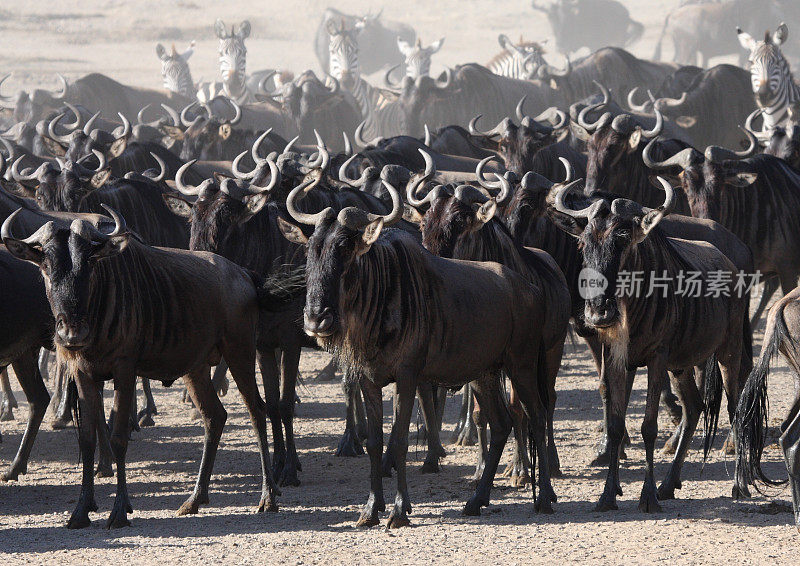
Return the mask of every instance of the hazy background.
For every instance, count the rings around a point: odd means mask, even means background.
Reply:
[[[385,18],[407,22],[415,28],[426,45],[442,36],[447,37],[444,46],[434,57],[433,73],[443,66],[469,62],[485,63],[498,51],[497,36],[503,32],[515,41],[522,35],[529,40],[542,40],[553,37],[544,13],[532,10],[527,0],[407,0],[401,2],[387,2],[352,0],[263,1],[243,0],[1,0],[0,5],[0,73],[14,72],[2,90],[5,94],[33,86],[56,86],[54,72],[62,72],[70,80],[92,71],[104,73],[124,83],[157,88],[161,86],[160,64],[155,52],[155,44],[162,41],[168,49],[173,42],[181,52],[192,39],[198,43],[190,64],[194,80],[215,80],[218,74],[217,41],[212,30],[215,18],[222,18],[228,26],[248,18],[253,26],[248,42],[248,72],[263,68],[285,68],[296,73],[310,68],[318,73],[319,67],[313,52],[313,37],[324,9],[329,6],[351,13],[383,12]],[[646,25],[644,36],[629,49],[638,56],[651,58],[666,14],[678,5],[678,0],[629,0],[624,2],[634,19]],[[553,65],[563,63],[562,55],[551,54],[547,57]],[[672,46],[668,41],[663,56],[671,60]],[[737,49],[735,30],[731,30],[731,44]],[[734,57],[711,62],[736,62]],[[755,37],[765,30],[751,30]]]

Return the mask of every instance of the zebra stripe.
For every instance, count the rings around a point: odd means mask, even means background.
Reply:
[[[771,41],[758,42],[750,57],[750,66],[752,86],[758,106],[763,109],[764,129],[768,131],[788,120],[788,110],[791,105],[800,100],[800,86],[794,80],[789,64],[783,55],[778,45]]]
[[[183,54],[178,54],[173,46],[172,51],[169,55],[160,43],[157,45],[157,52],[162,64],[161,72],[163,81],[163,87],[167,90],[191,98],[195,98],[195,87],[188,64],[188,60],[193,53],[194,47],[194,42],[192,42],[187,50]]]
[[[498,75],[521,80],[530,80],[535,78],[536,72],[541,66],[547,64],[543,56],[543,50],[539,44],[531,42],[524,42],[517,45],[507,43],[508,48],[494,57],[486,66],[493,72]]]

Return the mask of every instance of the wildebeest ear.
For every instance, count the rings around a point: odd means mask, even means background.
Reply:
[[[90,184],[95,190],[103,186],[107,182],[109,178],[111,173],[110,168],[106,168],[98,172],[94,173],[91,179]]]
[[[115,139],[112,143],[107,153],[107,157],[114,158],[119,157],[126,150],[128,141],[128,137],[126,136]]]
[[[185,135],[184,131],[179,127],[174,126],[170,125],[162,124],[159,127],[162,132],[163,132],[172,139],[180,141],[184,139]]]
[[[752,52],[756,48],[757,43],[753,37],[748,33],[743,31],[739,28],[737,28],[737,32],[739,41],[742,46]]]
[[[251,25],[248,20],[244,20],[239,26],[236,34],[239,38],[243,40],[250,36],[251,30]]]
[[[697,117],[693,116],[679,116],[674,120],[675,124],[682,128],[687,129],[695,126],[697,122]]]
[[[219,133],[219,137],[223,140],[227,140],[231,134],[231,126],[228,122],[224,124],[220,125],[218,133]]]
[[[308,239],[299,227],[287,221],[282,218],[278,217],[278,224],[282,234],[287,240],[293,243],[304,246],[308,246]]]
[[[368,251],[373,243],[378,239],[384,225],[384,219],[381,217],[371,222],[363,229],[362,236],[362,241],[364,245],[359,247],[358,252],[357,250],[358,255],[362,255]]]
[[[579,125],[572,122],[570,122],[570,130],[575,138],[579,140],[584,142],[588,142],[591,136],[589,132]]]
[[[92,254],[92,258],[99,260],[115,256],[123,252],[128,245],[130,233],[126,233],[118,236],[113,236],[101,244],[98,244]]]
[[[66,148],[59,142],[47,136],[42,136],[42,139],[45,146],[51,154],[57,157],[61,157],[65,156]]]
[[[664,215],[661,210],[655,209],[656,210],[651,210],[644,215],[639,224],[641,231],[637,231],[633,238],[634,243],[638,244],[645,239],[651,230],[663,219]]]
[[[641,141],[642,137],[642,133],[641,129],[637,127],[631,134],[628,139],[628,153],[634,152],[638,147]]]
[[[181,217],[187,218],[191,218],[191,204],[183,198],[174,194],[165,193],[161,195],[169,210],[174,214]]]
[[[746,187],[751,185],[757,180],[758,173],[742,172],[730,175],[725,178],[725,183],[732,186],[741,188]]]
[[[583,232],[585,228],[584,224],[579,223],[577,219],[549,208],[548,211],[548,217],[557,227],[567,233],[576,237],[580,236]]]
[[[270,195],[269,192],[264,192],[245,198],[245,204],[249,214],[244,220],[248,219],[262,210],[267,203]]]
[[[6,238],[2,240],[8,251],[17,258],[37,264],[41,264],[44,258],[42,250],[34,246],[23,241],[12,238]]]
[[[478,229],[491,220],[496,213],[497,205],[496,200],[492,198],[478,207],[475,213],[475,218],[477,222],[476,228]]]
[[[158,43],[156,47],[156,52],[159,59],[164,60],[167,58],[166,54],[166,50],[164,46],[160,43]]]
[[[417,209],[412,206],[408,204],[403,204],[403,219],[412,223],[419,224],[423,221],[423,216]]]
[[[36,190],[14,181],[5,181],[4,179],[0,179],[0,186],[4,191],[17,196],[25,198],[35,198],[36,194]]]

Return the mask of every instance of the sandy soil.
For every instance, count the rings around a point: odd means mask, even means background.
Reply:
[[[554,516],[535,516],[529,489],[511,489],[506,479],[497,478],[492,505],[480,518],[463,518],[459,512],[470,493],[475,449],[450,447],[440,475],[419,474],[425,446],[411,447],[409,482],[414,509],[411,528],[395,532],[352,528],[368,492],[368,460],[336,458],[332,455],[344,426],[341,385],[310,380],[327,359],[323,353],[304,353],[301,369],[307,377],[296,426],[303,471],[300,488],[284,488],[278,515],[257,515],[259,468],[254,439],[238,394],[233,390],[224,400],[229,416],[212,482],[211,502],[198,516],[177,518],[175,512],[192,488],[201,452],[202,428],[180,401],[179,388],[153,387],[160,411],[156,426],[138,433],[129,448],[129,480],[134,510],[131,528],[110,532],[101,529],[113,501],[114,481],[99,480],[99,509],[91,528],[76,533],[63,528],[79,493],[80,472],[75,430],[52,431],[46,423],[40,435],[27,473],[20,481],[0,485],[0,559],[5,564],[89,562],[168,563],[374,563],[379,561],[504,564],[578,561],[604,563],[795,563],[798,534],[789,526],[788,491],[778,491],[744,504],[730,500],[732,461],[715,450],[701,474],[700,440],[696,440],[686,463],[680,500],[666,502],[662,513],[646,517],[635,509],[643,477],[644,450],[638,432],[643,412],[645,378],[638,377],[627,421],[633,441],[620,473],[624,491],[618,512],[593,513],[606,472],[588,467],[598,435],[595,428],[601,417],[595,376],[585,347],[569,348],[559,377],[556,434],[565,476],[553,482],[559,498]],[[161,81],[154,43],[199,41],[191,64],[195,80],[216,78],[216,45],[211,26],[217,16],[229,23],[248,17],[253,26],[248,58],[248,69],[277,66],[297,70],[318,67],[311,49],[312,33],[328,0],[277,2],[165,0],[60,0],[38,1],[0,0],[0,72],[15,71],[3,92],[24,86],[55,86],[54,71],[75,79],[88,71],[101,71],[127,83],[159,88]],[[384,5],[385,17],[411,21],[427,42],[446,35],[445,49],[435,57],[435,66],[470,61],[486,62],[497,50],[497,33],[540,39],[550,35],[549,25],[523,1],[408,1]],[[632,51],[649,57],[669,0],[627,2],[634,17],[648,26],[643,39]],[[785,365],[777,363],[770,379],[772,425],[777,425],[787,409],[792,387]],[[23,403],[12,423],[1,423],[0,465],[10,461],[21,438],[26,410]],[[786,474],[777,449],[766,450],[767,471],[778,478]],[[348,0],[337,3],[350,11],[379,10],[378,2]],[[448,400],[444,439],[451,436],[458,398]],[[657,477],[664,476],[670,459],[657,455]],[[672,427],[662,416],[660,443]],[[392,500],[395,480],[387,480],[387,502]],[[390,410],[387,393],[385,428],[388,432]],[[723,416],[721,436],[727,434],[727,418]]]

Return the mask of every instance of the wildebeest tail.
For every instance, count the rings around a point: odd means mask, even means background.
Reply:
[[[767,379],[771,360],[777,355],[782,344],[793,342],[785,323],[782,304],[766,329],[760,358],[750,374],[744,386],[735,415],[734,424],[739,451],[737,458],[737,471],[742,474],[746,483],[754,485],[756,479],[770,485],[778,485],[786,482],[769,479],[761,469],[761,461],[768,423]]]
[[[703,457],[705,461],[710,450],[717,432],[718,421],[723,391],[722,377],[717,360],[716,354],[712,354],[706,361],[704,385],[703,384],[704,418],[704,450]]]
[[[544,341],[539,344],[536,379],[543,413],[542,414],[546,419],[549,403],[549,388],[548,384],[547,359]],[[537,417],[537,414],[528,414],[528,447],[531,465],[530,474],[533,497],[536,498],[536,478],[537,452],[535,440],[534,422]]]
[[[260,309],[271,311],[278,311],[297,299],[304,297],[306,292],[305,267],[299,267],[287,272],[276,272],[266,277],[262,277],[251,271],[251,276],[256,287]]]

